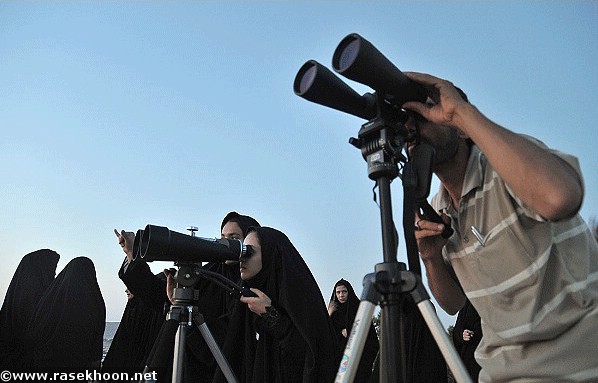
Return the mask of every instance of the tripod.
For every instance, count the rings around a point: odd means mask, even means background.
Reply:
[[[189,328],[194,325],[197,327],[228,382],[233,383],[238,381],[204,320],[204,316],[200,313],[196,303],[199,297],[199,291],[194,288],[200,277],[205,277],[231,293],[236,293],[248,296],[256,296],[252,292],[237,285],[220,274],[204,270],[197,264],[190,263],[180,265],[175,277],[177,284],[173,296],[176,302],[170,308],[166,321],[162,327],[148,358],[148,362],[143,373],[150,373],[161,360],[166,360],[174,348],[172,383],[178,383],[182,382],[185,359],[186,337]]]
[[[350,143],[359,149],[367,162],[369,178],[376,181],[379,189],[384,262],[376,265],[374,273],[366,275],[361,300],[335,382],[353,382],[376,305],[381,305],[380,383],[408,382],[404,333],[405,324],[401,309],[401,302],[404,295],[408,293],[418,308],[457,381],[467,383],[471,380],[453,345],[444,331],[421,281],[418,250],[414,233],[415,211],[423,218],[444,224],[441,218],[427,202],[431,179],[431,166],[434,154],[432,146],[417,143],[417,132],[408,132],[404,126],[407,117],[405,112],[389,109],[381,98],[378,103],[377,117],[362,126],[358,138],[351,138]],[[404,162],[402,178],[405,193],[403,215],[403,221],[409,264],[415,272],[407,270],[405,264],[397,261],[397,236],[392,217],[392,206],[390,188],[391,181],[399,175],[398,162]],[[401,152],[406,142],[416,142],[408,162]],[[447,224],[442,236],[446,238],[453,233]]]

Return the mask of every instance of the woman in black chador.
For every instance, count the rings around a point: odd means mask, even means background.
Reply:
[[[231,317],[223,350],[224,354],[241,383],[314,382],[332,382],[337,368],[336,362],[338,351],[335,335],[318,286],[307,265],[285,234],[274,228],[251,228],[244,242],[253,247],[253,254],[240,262],[240,273],[244,285],[251,288],[258,297],[243,297],[236,303]],[[218,370],[213,382],[224,382],[226,377]]]
[[[328,311],[330,315],[340,347],[341,347],[340,356],[342,356],[360,303],[359,299],[351,285],[348,281],[341,279],[335,284],[330,301]],[[359,383],[369,381],[372,374],[372,369],[379,347],[379,343],[374,326],[371,324],[354,382]]]
[[[481,367],[474,358],[474,353],[482,338],[481,320],[478,313],[469,300],[466,300],[465,304],[458,313],[457,319],[453,329],[452,336],[455,347],[473,381],[478,381],[478,377],[481,369]]]
[[[13,276],[7,291],[4,302],[0,311],[0,371],[7,370],[16,371],[28,368],[25,356],[24,339],[28,323],[35,311],[37,305],[43,294],[54,279],[57,264],[60,257],[54,250],[42,249],[28,254],[23,257]]]
[[[125,309],[118,327],[102,365],[102,372],[123,372],[134,373],[143,371],[147,357],[153,345],[159,331],[164,321],[164,316],[162,312],[155,310],[139,298],[130,293],[128,289],[126,290],[128,299]],[[157,276],[165,279],[164,274],[161,273]]]
[[[105,305],[96,278],[95,268],[92,261],[84,256],[72,259],[57,276],[39,302],[29,324],[25,344],[34,369],[46,371],[83,371],[99,367],[103,349],[103,336],[105,324]]]

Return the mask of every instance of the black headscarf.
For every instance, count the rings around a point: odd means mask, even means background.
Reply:
[[[0,370],[7,369],[15,370],[26,367],[24,344],[24,339],[28,323],[34,312],[37,305],[43,294],[54,279],[57,264],[60,257],[55,251],[47,249],[41,249],[24,256],[15,272],[8,288],[0,313]]]
[[[228,292],[212,282],[206,279],[200,281],[200,290],[201,294],[199,306],[202,311],[207,318],[218,318],[224,315],[230,315],[234,301]],[[251,227],[260,227],[259,223],[252,217],[232,211],[225,216],[221,224],[221,231],[228,222],[236,222],[241,229],[245,237]],[[226,264],[223,262],[211,262],[204,265],[203,269],[218,273],[235,282],[240,280],[239,268],[238,264]],[[210,326],[210,320],[205,320],[209,327],[221,327],[221,323],[214,323]],[[224,333],[226,326],[223,328],[211,330],[214,332],[222,332],[222,340],[224,340]]]
[[[337,332],[344,340],[344,342],[340,345],[344,348],[347,339],[341,334],[342,329],[346,329],[349,333],[355,317],[360,303],[360,301],[351,284],[346,279],[339,279],[334,286],[330,300],[336,304],[336,310],[331,314],[331,318]],[[345,303],[341,303],[336,296],[336,288],[339,286],[345,286],[348,291],[347,301]]]
[[[350,334],[353,323],[359,307],[360,301],[351,284],[346,279],[340,279],[334,286],[330,300],[336,304],[336,309],[330,316],[341,348],[340,357],[343,353],[348,339],[342,334],[342,330],[346,328],[347,334]],[[379,349],[379,344],[376,332],[373,324],[371,324],[354,382],[366,382],[370,380],[373,364]],[[339,286],[346,286],[348,293],[347,299],[345,303],[341,303],[336,296],[336,288]]]
[[[27,349],[30,353],[34,369],[40,370],[77,371],[99,367],[103,349],[103,336],[105,324],[105,305],[96,278],[95,268],[92,261],[84,256],[72,259],[57,276],[39,302],[29,324],[25,343]]]
[[[245,286],[257,288],[271,298],[273,307],[283,316],[288,319],[289,326],[283,335],[276,336],[269,332],[263,318],[251,312],[244,303],[237,302],[231,318],[223,351],[240,382],[246,383],[269,382],[331,382],[338,366],[336,365],[337,347],[332,325],[327,314],[321,292],[312,274],[301,256],[284,233],[271,228],[261,227],[250,229],[256,232],[260,240],[262,256],[262,269],[253,279],[244,282]],[[219,371],[214,379],[215,383],[224,381],[224,377]],[[260,334],[256,341],[256,332]]]
[[[208,279],[202,279],[199,283],[199,287],[201,295],[198,306],[206,319],[206,323],[210,329],[215,339],[222,345],[226,334],[226,330],[233,306],[236,301],[228,292]],[[234,282],[238,282],[240,279],[239,268],[238,264],[227,264],[223,262],[211,262],[204,265],[202,268],[209,271],[218,273]],[[236,222],[242,231],[245,237],[251,227],[258,227],[261,225],[254,218],[246,215],[242,215],[234,211],[230,211],[224,218],[221,225],[221,231],[228,222]],[[210,352],[209,357],[212,357]]]
[[[251,227],[259,227],[260,225],[258,221],[251,217],[246,215],[242,215],[234,211],[230,211],[224,218],[221,225],[221,231],[228,222],[234,222],[238,224],[242,231],[245,237],[247,235],[248,231]]]
[[[102,372],[127,372],[131,373],[142,372],[147,358],[162,325],[164,321],[164,314],[145,302],[137,296],[133,296],[127,303],[117,330],[114,336],[103,362],[102,367]],[[165,276],[162,272],[155,276],[161,280],[165,280]]]

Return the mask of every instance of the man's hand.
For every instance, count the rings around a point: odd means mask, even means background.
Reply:
[[[416,214],[415,230],[415,234],[418,244],[420,256],[424,263],[429,286],[432,293],[442,308],[451,315],[455,314],[463,305],[465,301],[465,297],[461,289],[453,279],[447,266],[442,256],[442,249],[447,242],[442,236],[444,225],[430,221],[423,220]],[[442,213],[441,217],[445,223],[450,222],[449,217]]]
[[[127,257],[129,263],[132,262],[133,256],[133,246],[135,235],[133,232],[126,232],[122,229],[119,233],[117,229],[114,229],[114,232],[118,239],[119,244],[125,253]]]
[[[271,299],[264,293],[258,289],[254,288],[249,289],[257,295],[257,297],[249,297],[241,296],[240,301],[247,304],[249,309],[256,314],[260,315],[266,312],[266,307],[271,306]]]
[[[465,106],[469,105],[461,96],[461,95],[451,82],[427,74],[412,72],[404,72],[407,77],[416,82],[424,86],[427,90],[430,98],[433,102],[423,103],[411,101],[404,104],[403,108],[417,112],[427,120],[437,124],[458,127],[458,112]]]
[[[421,258],[424,262],[432,260],[437,257],[441,257],[442,249],[448,240],[441,236],[445,225],[421,219],[419,216],[416,216],[415,233]],[[451,219],[442,212],[441,217],[448,225]]]

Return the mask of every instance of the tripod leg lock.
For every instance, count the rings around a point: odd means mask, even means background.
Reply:
[[[416,288],[418,281],[416,276],[412,273],[406,270],[404,264],[396,262],[391,263],[382,263],[376,265],[375,281],[375,285],[378,292],[384,295],[389,294],[399,294],[403,292],[409,292]]]

